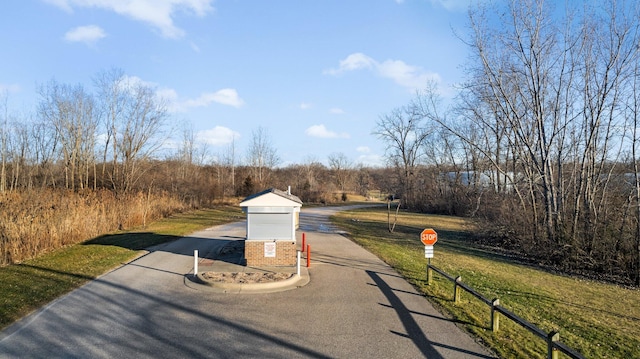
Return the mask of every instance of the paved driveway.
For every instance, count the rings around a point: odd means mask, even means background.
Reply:
[[[245,222],[214,227],[153,249],[146,255],[64,296],[0,333],[0,358],[227,358],[248,357],[271,358],[487,358],[492,356],[450,321],[444,318],[398,274],[377,258],[334,231],[326,219],[332,209],[302,209],[301,230],[307,232],[307,241],[312,247],[312,266],[309,270],[311,281],[303,287],[289,291],[265,294],[218,294],[205,286],[196,286],[188,282],[193,269],[193,249],[205,256],[231,240],[240,240],[245,234]]]

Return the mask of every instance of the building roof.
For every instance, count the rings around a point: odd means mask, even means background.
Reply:
[[[241,207],[256,206],[287,206],[300,207],[303,203],[298,197],[287,192],[272,188],[249,196],[244,199],[240,204]]]

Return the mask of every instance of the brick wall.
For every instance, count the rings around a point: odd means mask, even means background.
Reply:
[[[297,249],[295,241],[276,241],[276,253],[275,257],[265,257],[264,245],[265,241],[256,241],[250,240],[245,242],[245,258],[247,266],[292,266],[296,265],[297,255]]]

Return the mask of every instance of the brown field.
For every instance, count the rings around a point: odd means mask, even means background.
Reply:
[[[145,225],[152,221],[186,209],[185,205],[175,198],[164,194],[139,193],[117,197],[110,191],[89,191],[82,193],[72,191],[43,189],[43,190],[23,192],[9,192],[0,194],[0,266],[16,263],[59,248],[84,241],[104,233]]]

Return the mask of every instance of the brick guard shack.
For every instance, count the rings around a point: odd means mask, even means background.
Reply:
[[[296,265],[297,254],[296,239],[296,230],[299,224],[299,214],[302,202],[298,197],[291,194],[290,190],[286,192],[272,188],[247,197],[239,204],[247,215],[245,250],[246,266],[289,266]]]

